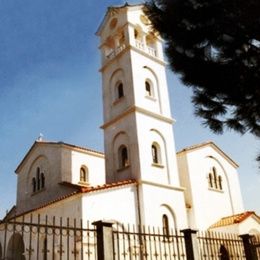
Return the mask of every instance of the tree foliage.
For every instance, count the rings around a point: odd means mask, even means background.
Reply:
[[[216,133],[222,133],[225,128],[233,129],[241,133],[250,132],[260,138],[260,20],[260,0],[254,0],[148,0],[145,11],[151,21],[153,26],[161,35],[165,41],[167,58],[173,71],[180,74],[183,83],[193,89],[193,96],[192,100],[195,106],[195,114],[203,118],[203,123]]]

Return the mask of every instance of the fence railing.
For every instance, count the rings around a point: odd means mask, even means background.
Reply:
[[[209,232],[199,232],[189,229],[180,231],[150,227],[139,227],[99,221],[91,224],[82,220],[58,218],[51,218],[38,216],[36,217],[31,216],[27,218],[14,219],[0,223],[0,260],[33,260],[64,259],[68,260],[72,259],[77,260],[138,260],[168,259],[179,260],[244,260],[260,260],[260,236],[252,236],[247,234],[242,236]]]
[[[44,259],[42,260],[53,259],[97,259],[97,252],[96,248],[97,242],[95,227],[92,226],[87,222],[84,228],[82,220],[77,221],[76,219],[70,220],[61,218],[57,219],[54,217],[50,219],[46,216],[43,220],[39,215],[35,220],[31,215],[29,221],[24,219],[8,221],[0,224],[0,259],[17,260],[35,260]]]
[[[122,259],[126,260],[131,259],[186,259],[185,253],[184,236],[179,232],[174,230],[170,230],[165,234],[164,230],[159,228],[149,227],[138,227],[132,226],[116,225],[113,230],[113,241],[114,259]]]
[[[256,236],[254,236],[251,238],[252,244],[255,249],[257,257],[257,259],[260,259],[260,235]]]
[[[213,232],[199,232],[197,237],[200,251],[200,255],[202,259],[210,259],[214,260],[225,259],[246,259],[245,253],[244,250],[243,242],[241,238],[234,234],[229,234]]]

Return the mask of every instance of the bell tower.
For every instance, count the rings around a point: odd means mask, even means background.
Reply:
[[[162,41],[159,35],[151,29],[150,23],[143,11],[144,5],[135,5],[131,6],[127,5],[120,7],[110,7],[107,12],[97,32],[100,38],[101,68],[103,87],[103,113],[104,121],[103,125],[106,163],[106,179],[107,183],[131,179],[179,187],[179,182],[172,126],[174,121],[171,116],[162,46]]]

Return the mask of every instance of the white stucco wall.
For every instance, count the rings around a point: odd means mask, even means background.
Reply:
[[[259,219],[257,220],[252,216],[253,217],[249,217],[242,222],[240,223],[239,228],[239,234],[245,234],[258,235],[259,237],[260,233],[260,223]]]
[[[210,145],[206,145],[199,148],[184,152],[178,153],[178,162],[181,181],[181,185],[188,188],[185,194],[186,199],[186,203],[190,204],[189,217],[191,227],[201,229],[206,229],[221,218],[225,216],[229,216],[234,214],[243,212],[244,211],[239,182],[236,167],[222,154]],[[208,175],[214,166],[218,175],[221,176],[223,189],[219,190],[209,188],[208,179]]]
[[[87,168],[88,176],[88,184],[92,186],[100,185],[105,183],[105,162],[104,157],[103,155],[95,154],[88,152],[82,152],[80,153],[76,151],[71,151],[72,162],[71,173],[71,182],[75,184],[78,184],[80,179],[80,169],[82,166],[86,168]]]
[[[18,179],[17,184],[17,213],[28,210],[48,201],[67,192],[67,188],[63,188],[58,185],[62,180],[60,167],[61,163],[61,152],[58,146],[38,143],[40,144],[34,145],[32,150],[23,163],[21,167],[19,167],[17,174]],[[40,169],[40,171],[44,173],[45,177],[45,188],[37,192],[33,193],[32,180],[33,177],[36,177],[36,173],[38,166]]]
[[[133,224],[138,224],[138,217],[136,201],[136,189],[135,185],[130,185],[128,186],[118,187],[114,189],[107,189],[95,192],[84,194],[82,200],[82,216],[85,221],[89,221],[91,222],[101,220],[108,221],[112,221],[116,223]]]
[[[140,186],[139,190],[141,203],[141,209],[143,222],[142,225],[149,226],[162,227],[162,218],[163,214],[167,214],[169,220],[170,228],[176,228],[178,229],[187,228],[187,220],[184,199],[183,190],[175,187],[163,185],[148,183],[143,182]]]
[[[17,184],[17,214],[30,210],[62,196],[70,193],[76,188],[61,185],[62,182],[66,182],[74,184],[79,184],[80,176],[80,169],[83,165],[88,168],[89,185],[103,184],[105,181],[105,174],[104,155],[100,153],[90,151],[85,149],[81,149],[61,143],[38,142],[34,145],[22,164],[18,167],[17,174],[18,179]],[[37,168],[40,168],[40,173],[44,173],[45,179],[45,187],[33,193],[32,179],[36,177]]]

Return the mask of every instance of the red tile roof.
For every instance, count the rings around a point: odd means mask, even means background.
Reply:
[[[249,217],[253,216],[257,218],[259,221],[260,223],[260,217],[253,211],[248,211],[238,214],[222,218],[217,222],[209,227],[212,228],[213,228],[225,226],[236,224],[238,224],[242,222]]]
[[[66,199],[72,197],[76,195],[89,193],[93,192],[97,192],[103,190],[117,188],[125,186],[132,184],[137,184],[137,181],[135,180],[125,180],[127,181],[122,181],[114,183],[100,185],[87,187],[83,186],[75,185],[74,184],[65,182],[61,183],[61,185],[64,185],[77,188],[76,189],[76,190],[68,194],[62,196],[53,200],[43,204],[37,207],[27,211],[23,212],[18,215],[14,216],[17,218],[18,217],[32,212],[49,206],[56,203]],[[10,218],[14,218],[13,216]]]

